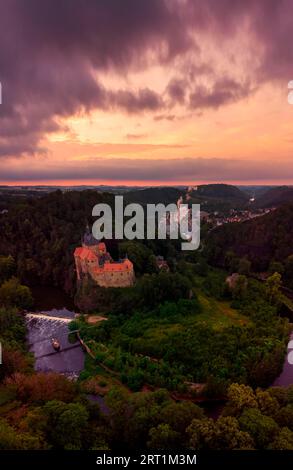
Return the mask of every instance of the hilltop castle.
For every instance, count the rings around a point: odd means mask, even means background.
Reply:
[[[133,265],[127,258],[118,262],[113,261],[109,252],[108,253],[104,242],[100,242],[93,237],[88,227],[82,241],[82,246],[75,248],[74,255],[76,270],[78,280],[87,275],[89,275],[100,287],[125,287],[133,285],[135,279]]]

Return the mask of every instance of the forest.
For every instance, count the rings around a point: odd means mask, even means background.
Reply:
[[[181,253],[176,241],[121,241],[111,241],[108,248],[115,259],[127,255],[134,265],[137,280],[133,287],[122,289],[102,289],[87,278],[76,285],[72,254],[91,218],[90,208],[99,201],[113,203],[113,196],[92,191],[62,193],[58,191],[39,198],[17,199],[0,219],[1,231],[0,254],[0,340],[3,346],[3,363],[0,376],[0,449],[91,449],[96,450],[171,449],[177,447],[187,449],[293,449],[293,388],[270,387],[282,369],[290,330],[288,319],[281,314],[283,280],[287,284],[292,277],[286,263],[289,240],[281,233],[271,232],[264,244],[270,250],[276,237],[285,241],[279,257],[275,251],[269,264],[267,281],[260,282],[252,276],[252,263],[248,253],[232,252],[233,242],[221,262],[221,231],[210,232],[204,228],[204,249],[196,253]],[[71,331],[78,329],[81,338],[90,348],[93,357],[86,356],[85,367],[76,383],[61,375],[34,371],[34,360],[28,349],[23,311],[34,308],[34,301],[30,286],[53,285],[70,293],[81,315],[69,325]],[[292,208],[285,207],[263,218],[261,228],[284,216],[290,219]],[[205,401],[219,401],[221,409],[216,416],[211,416],[202,405]],[[167,260],[168,270],[158,268],[155,257],[160,254]],[[107,319],[89,327],[88,319],[93,315],[103,315]],[[227,276],[233,272],[238,274],[233,285],[226,283]],[[229,226],[232,235],[226,235],[232,241],[241,233]],[[245,228],[248,241],[252,229]],[[286,219],[285,226],[290,230],[291,221]],[[282,263],[284,270],[279,269],[278,263]]]
[[[25,349],[25,333],[24,320],[15,307],[2,308],[0,314],[0,339],[4,342],[6,354],[0,377],[0,449],[13,450],[55,449],[64,450],[88,449],[95,450],[117,450],[158,449],[165,450],[174,448],[203,450],[214,449],[224,450],[245,449],[280,449],[293,450],[293,388],[271,387],[267,389],[255,388],[242,384],[232,383],[228,386],[226,403],[219,417],[215,419],[208,417],[201,407],[191,401],[174,401],[167,390],[160,388],[152,392],[141,391],[133,393],[125,386],[113,385],[105,397],[103,409],[92,398],[93,390],[82,380],[76,383],[68,381],[64,376],[53,373],[33,373],[33,361]],[[100,387],[106,387],[105,378]]]
[[[210,315],[206,299],[214,298],[212,293],[204,294],[204,288],[208,293],[208,277],[197,281],[204,284],[191,290],[192,298],[186,286],[190,285],[190,280],[178,274],[162,273],[142,276],[136,286],[116,298],[107,320],[95,328],[89,329],[83,317],[72,323],[72,330],[79,328],[84,341],[90,341],[91,348],[95,352],[97,367],[102,363],[120,376],[121,381],[133,390],[138,391],[145,384],[186,392],[188,382],[206,384],[206,393],[216,396],[223,395],[229,384],[235,381],[253,386],[268,386],[281,371],[289,332],[288,320],[279,316],[277,301],[271,293],[275,288],[275,283],[263,285],[256,281],[251,280],[243,292],[242,286],[232,294],[223,286],[220,300],[214,299],[215,304],[214,309],[226,308],[217,315]],[[89,375],[93,375],[92,364],[89,364]],[[81,377],[88,375],[85,370]],[[177,279],[182,281],[182,289]],[[172,289],[172,282],[177,286]]]
[[[226,224],[210,231],[205,241],[205,251],[207,259],[211,264],[222,267],[231,272],[241,269],[240,262],[245,263],[249,262],[248,271],[257,273],[264,272],[279,272],[283,277],[284,283],[290,287],[293,287],[293,256],[292,258],[293,246],[292,236],[293,228],[293,204],[285,204],[285,205],[273,211],[266,215],[241,223]]]

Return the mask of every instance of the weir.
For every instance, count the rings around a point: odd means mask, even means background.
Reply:
[[[79,342],[72,343],[68,341],[68,336],[71,332],[68,328],[68,324],[73,320],[75,316],[74,312],[67,312],[63,310],[54,310],[47,312],[34,313],[30,312],[26,314],[27,338],[29,346],[29,350],[35,355],[35,370],[45,372],[54,371],[75,378],[77,378],[84,366],[84,353]],[[54,351],[51,341],[52,338],[57,338],[61,347],[59,352]]]

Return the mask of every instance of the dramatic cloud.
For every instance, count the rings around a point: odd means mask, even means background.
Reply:
[[[132,114],[146,110],[156,111],[162,105],[162,98],[147,87],[136,90],[112,90],[104,87],[97,81],[96,71],[113,69],[124,75],[131,68],[137,69],[146,66],[148,52],[153,51],[167,61],[188,48],[188,39],[176,14],[168,9],[164,1],[149,0],[145,3],[134,0],[117,1],[89,0],[85,1],[77,0],[40,1],[36,0],[1,0],[0,5],[1,16],[0,45],[0,77],[3,87],[3,103],[0,110],[0,155],[14,155],[39,151],[38,143],[45,133],[55,131],[58,127],[58,118],[89,111],[96,108],[105,109],[121,109]]]
[[[251,87],[249,83],[240,84],[233,80],[228,78],[224,78],[215,82],[210,88],[201,86],[196,87],[195,91],[190,94],[190,107],[194,109],[217,108],[221,106],[238,100],[248,95],[251,91]]]
[[[158,94],[151,90],[147,88],[139,90],[137,94],[126,90],[120,90],[115,93],[111,92],[110,97],[109,104],[115,105],[119,108],[125,109],[128,113],[137,113],[143,110],[150,110],[155,111],[163,106],[163,102],[161,98]]]
[[[79,114],[83,115],[97,109],[112,112],[118,111],[127,114],[152,113],[155,121],[173,121],[177,116],[176,105],[182,108],[203,110],[220,107],[243,99],[264,83],[278,80],[287,82],[292,76],[293,52],[292,42],[293,20],[291,1],[259,0],[130,0],[0,0],[1,23],[0,38],[0,78],[3,88],[3,103],[0,108],[0,156],[14,156],[44,152],[39,143],[48,134],[62,129],[64,119]],[[130,74],[147,72],[152,66],[158,66],[171,77],[164,90],[159,90],[151,80],[136,86],[134,79],[126,81]],[[128,82],[127,86],[115,86],[100,77],[104,74],[111,74]],[[217,53],[218,61],[212,63],[209,54]],[[230,56],[231,72],[225,63],[226,56]]]
[[[183,103],[185,98],[186,87],[187,85],[185,81],[183,80],[176,79],[172,79],[168,85],[167,90],[168,93],[170,97],[173,102]]]

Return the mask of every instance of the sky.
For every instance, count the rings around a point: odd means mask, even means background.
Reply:
[[[0,184],[42,184],[73,185],[88,184],[163,185],[212,183],[253,184],[293,184],[293,106],[288,103],[288,82],[293,79],[293,0],[17,0],[0,0],[1,27],[0,32],[0,80],[2,87],[2,103],[0,107]]]

